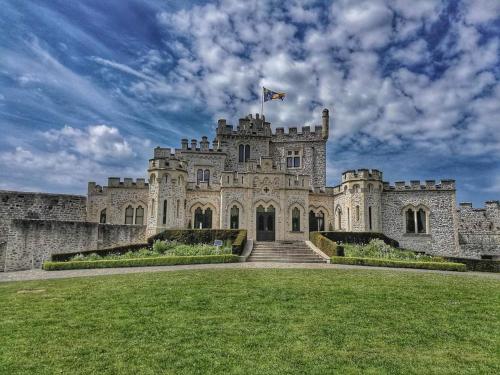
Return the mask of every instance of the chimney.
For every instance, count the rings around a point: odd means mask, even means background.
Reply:
[[[327,140],[329,136],[329,110],[325,108],[322,113],[322,138],[325,140]]]

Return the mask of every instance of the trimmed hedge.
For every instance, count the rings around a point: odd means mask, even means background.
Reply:
[[[329,256],[344,256],[344,248],[333,241],[325,237],[322,232],[310,232],[310,241],[318,248],[324,253]]]
[[[94,253],[99,255],[104,256],[111,254],[120,254],[118,255],[124,254],[130,251],[136,251],[142,248],[148,248],[150,244],[146,243],[141,243],[139,244],[133,244],[102,249],[96,250],[92,250],[84,251],[76,253],[72,253],[52,254],[51,256],[51,260],[57,262],[68,261],[73,257],[78,254],[87,255]]]
[[[231,240],[233,248],[232,249],[233,254],[241,254],[245,245],[247,236],[247,230],[231,229],[172,229],[168,230],[165,230],[147,239],[151,247],[156,240],[169,241],[175,241],[188,244],[196,244],[201,243],[212,244],[216,239],[224,241]]]
[[[375,258],[344,257],[333,256],[331,258],[331,263],[339,264],[356,265],[368,266],[385,267],[407,268],[424,269],[436,270],[455,271],[460,271],[462,272],[467,270],[465,264],[449,262],[422,262],[404,261]]]
[[[372,239],[379,239],[383,241],[388,245],[393,246],[391,247],[399,248],[399,244],[397,241],[390,238],[381,233],[367,232],[319,232],[324,236],[333,241],[339,243],[343,243],[360,244],[365,245],[369,243]]]
[[[109,260],[83,261],[75,261],[61,262],[45,261],[42,268],[47,271],[81,269],[107,268],[130,267],[159,266],[198,264],[227,263],[238,262],[239,260],[238,256],[232,255],[210,255],[206,256],[172,256],[156,257],[129,259]]]
[[[446,257],[445,260],[458,263],[462,263],[466,265],[467,270],[471,271],[484,272],[489,272],[500,273],[500,261],[496,260],[488,260],[480,259],[464,258],[450,257]]]

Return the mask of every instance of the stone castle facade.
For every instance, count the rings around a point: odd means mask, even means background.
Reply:
[[[480,258],[500,256],[500,203],[496,201],[486,202],[485,208],[477,209],[465,202],[456,207],[456,189],[454,180],[397,182],[393,185],[385,182],[381,171],[364,169],[352,170],[342,173],[340,184],[332,187],[326,185],[326,148],[329,135],[329,114],[327,109],[322,111],[321,126],[271,130],[271,124],[258,115],[244,117],[235,128],[223,119],[218,121],[215,138],[211,143],[205,135],[200,141],[183,139],[179,149],[155,147],[147,172],[147,179],[109,178],[107,186],[88,183],[88,197],[69,195],[0,191],[0,270],[13,270],[37,267],[54,252],[76,252],[132,243],[142,243],[150,235],[170,228],[247,228],[249,239],[260,241],[303,241],[308,239],[310,231],[327,231],[380,232],[398,241],[402,247],[437,255]]]

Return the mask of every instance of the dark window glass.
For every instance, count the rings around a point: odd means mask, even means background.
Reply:
[[[372,230],[372,209],[373,208],[369,207],[369,230]]]
[[[166,224],[167,218],[167,200],[164,200],[163,205],[163,214],[162,223],[165,224]]]
[[[238,229],[239,225],[239,209],[237,206],[233,206],[231,209],[230,214],[230,228],[233,229]]]
[[[310,232],[317,231],[317,222],[316,217],[313,211],[310,211],[309,214],[309,230]]]
[[[134,210],[132,206],[128,206],[125,211],[125,224],[133,224],[133,218]]]
[[[318,231],[323,231],[325,230],[324,225],[324,215],[322,211],[320,211],[317,216],[317,225]]]
[[[239,145],[239,162],[244,162],[244,145]]]
[[[292,168],[293,166],[293,157],[287,157],[287,168]]]
[[[246,145],[245,148],[245,161],[248,161],[250,158],[250,145]]]
[[[406,232],[409,233],[415,233],[415,227],[414,212],[412,209],[408,209],[406,212]]]
[[[210,179],[210,172],[207,168],[204,172],[204,176],[203,180],[208,183],[209,183]]]
[[[423,209],[419,209],[417,212],[417,227],[418,233],[426,233],[426,214],[424,210]]]
[[[103,209],[100,214],[100,220],[99,222],[103,224],[106,223],[106,209]]]
[[[138,206],[136,209],[136,213],[135,222],[136,225],[143,225],[144,223],[144,210],[142,206]]]
[[[292,231],[297,232],[301,231],[300,230],[300,211],[296,206],[292,211]]]
[[[203,213],[200,207],[195,210],[194,227],[195,229],[199,229],[202,228],[203,222]]]
[[[272,215],[269,215],[267,218],[267,231],[273,231],[274,223],[274,219]]]
[[[264,229],[264,215],[262,213],[258,213],[258,229],[259,231],[263,231]]]
[[[198,169],[197,172],[197,181],[198,185],[202,180],[203,182],[203,171],[202,169]]]
[[[209,208],[208,207],[205,211],[204,216],[204,222],[203,227],[208,229],[212,228],[212,210]]]
[[[294,166],[295,168],[299,168],[300,166],[300,157],[294,157]]]

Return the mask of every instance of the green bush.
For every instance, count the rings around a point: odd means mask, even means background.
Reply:
[[[443,262],[445,258],[432,256],[408,250],[399,249],[392,247],[379,239],[372,239],[367,245],[353,244],[344,244],[345,252],[345,256],[349,257],[368,258],[378,258],[398,260],[421,261],[434,261]]]
[[[153,251],[158,253],[163,254],[169,250],[170,248],[171,250],[171,245],[165,241],[157,240],[153,243],[152,247]]]
[[[471,271],[482,272],[489,272],[500,273],[500,261],[496,260],[474,259],[468,258],[446,257],[445,259],[446,261],[462,263],[466,265],[467,270]]]
[[[381,233],[369,232],[336,232],[321,232],[324,236],[331,240],[340,244],[348,243],[353,244],[368,244],[371,240],[375,239],[379,239],[383,241],[387,244],[395,248],[399,248],[399,243],[395,240],[392,239]]]
[[[343,247],[339,245],[333,241],[327,238],[320,232],[310,232],[310,241],[324,253],[328,256],[341,256],[343,253]]]
[[[232,245],[232,250],[233,254],[241,254],[245,245],[247,236],[247,230],[229,229],[170,229],[161,232],[149,238],[148,241],[151,247],[156,240],[167,241],[171,241],[188,244],[213,244],[215,240],[221,240],[226,243],[231,241]]]
[[[133,244],[113,247],[102,249],[97,250],[83,251],[77,254],[81,254],[84,256],[91,254],[96,254],[102,257],[111,254],[125,254],[131,251],[134,252],[149,246],[147,243],[140,243],[138,244]],[[74,258],[76,253],[69,253],[55,254],[51,255],[51,261],[66,261]]]
[[[463,263],[441,262],[423,262],[407,261],[373,258],[345,257],[332,256],[331,259],[331,263],[340,264],[356,265],[369,266],[386,267],[409,268],[452,271],[466,271],[466,267]]]
[[[81,269],[106,268],[133,267],[156,266],[182,265],[193,264],[201,264],[224,263],[238,262],[238,256],[232,255],[208,255],[206,256],[169,256],[144,258],[126,259],[95,260],[93,261],[78,261],[58,262],[48,261],[44,262],[43,269],[47,271]]]

